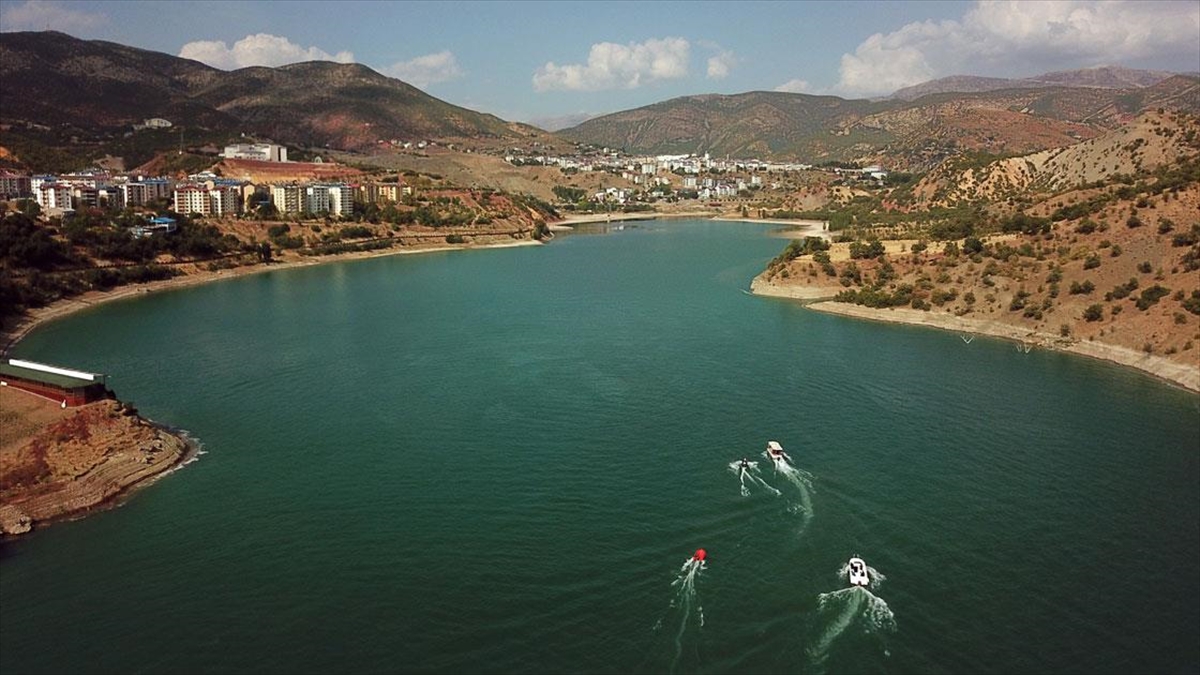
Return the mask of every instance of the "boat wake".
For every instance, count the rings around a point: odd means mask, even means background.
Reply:
[[[703,609],[696,592],[696,579],[705,568],[705,560],[694,556],[685,562],[672,582],[673,594],[666,616],[659,620],[654,627],[655,631],[661,630],[668,620],[674,625],[673,615],[678,618],[678,627],[672,633],[674,651],[669,671],[674,672],[683,654],[684,637],[689,624],[695,623],[698,629],[703,627],[704,623]]]
[[[814,515],[813,495],[815,491],[813,487],[813,475],[805,470],[791,465],[788,461],[772,459],[777,474],[783,477],[785,481],[795,488],[798,500],[789,507],[789,511],[800,515],[801,521],[800,530],[801,534],[806,530]]]
[[[896,628],[894,615],[885,601],[872,593],[867,587],[853,586],[836,591],[819,595],[817,600],[816,623],[820,632],[807,651],[814,666],[819,670],[826,661],[835,642],[853,628],[858,628],[865,635],[884,635],[894,632]],[[872,586],[876,586],[882,577],[878,572],[871,569]],[[848,567],[843,567],[839,574],[845,579]]]
[[[760,487],[778,496],[782,495],[780,491],[763,480],[759,475],[758,462],[748,461],[743,466],[743,460],[735,460],[728,465],[731,472],[735,473],[739,478],[741,496],[748,497],[751,493],[750,486]]]

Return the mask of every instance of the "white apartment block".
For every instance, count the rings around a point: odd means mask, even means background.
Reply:
[[[332,215],[343,216],[349,216],[353,214],[354,189],[346,184],[334,184],[327,186],[329,198],[329,211]]]
[[[30,180],[30,190],[35,196],[42,185],[49,183],[58,183],[58,177],[54,175],[33,175]]]
[[[145,180],[128,182],[119,186],[125,206],[141,206],[158,199],[172,197],[173,185],[168,179],[145,179]]]
[[[215,185],[207,190],[211,213],[219,216],[240,214],[240,202],[241,192],[239,186],[227,185]]]
[[[243,159],[278,162],[287,162],[287,149],[283,146],[272,144],[233,144],[225,147],[223,157],[230,159]]]
[[[305,200],[305,192],[303,187],[293,185],[271,186],[271,199],[272,203],[280,214],[301,213]]]
[[[196,214],[207,215],[211,214],[210,201],[206,190],[200,186],[188,185],[177,188],[174,192],[174,211],[183,214]]]
[[[42,209],[61,209],[65,210],[72,209],[72,187],[63,183],[44,182],[34,192],[35,199]]]
[[[4,170],[0,170],[0,198],[26,196],[32,194],[32,185],[31,177]]]

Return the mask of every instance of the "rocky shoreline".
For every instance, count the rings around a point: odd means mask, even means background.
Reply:
[[[751,292],[758,295],[806,301],[805,306],[813,310],[855,318],[928,327],[970,334],[979,334],[1013,340],[1027,346],[1058,350],[1103,360],[1140,370],[1172,384],[1193,392],[1200,392],[1200,366],[1191,366],[1158,356],[1102,342],[1078,340],[1036,331],[994,320],[977,319],[908,308],[893,308],[879,309],[831,300],[843,288],[772,284],[761,275],[751,283]]]
[[[195,444],[176,432],[138,416],[136,411],[113,399],[53,412],[58,405],[8,387],[0,389],[0,401],[5,407],[5,423],[15,429],[17,438],[6,437],[0,449],[0,534],[7,536],[19,535],[57,521],[73,519],[116,505],[136,488],[145,486],[191,459],[198,452]]]

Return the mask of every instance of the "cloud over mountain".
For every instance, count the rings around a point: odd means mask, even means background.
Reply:
[[[981,0],[959,20],[912,22],[889,34],[874,33],[840,61],[840,80],[832,90],[840,95],[858,96],[880,94],[938,77],[958,73],[1005,74],[1051,70],[1115,62],[1129,62],[1171,54],[1191,53],[1194,63],[1200,60],[1200,2],[1085,2],[1073,0],[1026,2]]]
[[[332,61],[342,63],[353,63],[355,59],[353,53],[344,50],[332,55],[317,47],[305,48],[292,42],[287,38],[259,32],[239,40],[230,47],[223,41],[196,41],[185,44],[180,50],[179,57],[196,60],[223,70],[232,70],[252,66],[276,67],[293,63],[311,61]]]
[[[534,89],[540,92],[556,90],[583,91],[595,91],[613,89],[634,89],[654,81],[681,78],[687,76],[690,47],[688,40],[674,37],[650,39],[643,42],[624,45],[606,42],[592,45],[586,64],[558,65],[549,61],[535,73],[532,80]]]
[[[383,74],[402,80],[418,87],[423,88],[431,84],[442,82],[462,77],[464,73],[453,53],[447,50],[418,57],[407,61],[398,62],[390,66],[380,69]]]

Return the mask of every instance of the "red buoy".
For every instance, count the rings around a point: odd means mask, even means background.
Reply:
[[[701,548],[696,550],[694,554],[693,559],[697,561],[704,561],[706,557],[706,550]]]

